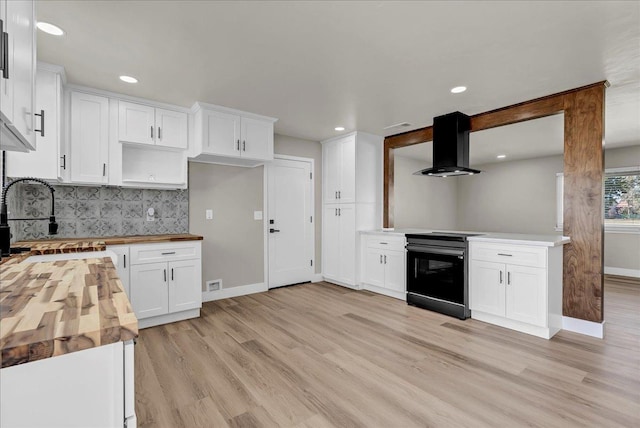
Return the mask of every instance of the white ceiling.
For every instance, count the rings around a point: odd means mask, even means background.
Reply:
[[[472,167],[489,163],[519,160],[563,154],[564,150],[564,115],[559,114],[544,118],[486,130],[470,133],[469,153],[470,165]],[[430,165],[432,164],[432,142],[428,142],[394,150],[394,155],[418,159]],[[505,159],[496,159],[499,154],[507,155]]]
[[[458,110],[470,115],[607,79],[612,85],[607,94],[607,143],[610,147],[638,143],[640,133],[640,2],[590,1],[585,2],[489,1],[449,2],[330,2],[84,1],[38,1],[38,20],[53,22],[67,31],[64,37],[38,34],[38,59],[65,66],[69,82],[185,106],[203,101],[280,118],[276,125],[276,133],[318,141],[339,134],[332,129],[337,125],[381,135],[392,135],[398,130],[382,131],[385,126],[405,121],[413,125],[403,131],[430,125],[434,116]],[[134,75],[141,82],[130,86],[117,80],[120,74]],[[449,88],[458,85],[468,85],[467,93],[450,95]]]

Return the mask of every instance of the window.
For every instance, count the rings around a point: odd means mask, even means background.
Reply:
[[[628,167],[624,168],[614,168],[605,170],[604,191],[604,216],[605,230],[609,232],[633,232],[640,233],[640,167]],[[563,209],[563,197],[564,181],[562,173],[557,173],[557,231],[562,231]]]
[[[605,173],[604,196],[604,211],[605,225],[610,226],[640,226],[640,168],[620,168],[613,170],[607,170]]]

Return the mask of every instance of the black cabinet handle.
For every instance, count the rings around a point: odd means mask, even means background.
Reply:
[[[39,132],[41,133],[41,137],[44,137],[45,135],[45,111],[43,110],[41,110],[40,114],[35,113],[34,115],[40,117],[41,125],[40,124],[40,129],[36,129],[35,132]]]
[[[3,78],[8,79],[10,78],[9,69],[9,36],[7,32],[2,32],[2,53],[3,63],[2,74]]]
[[[510,277],[510,272],[507,272],[507,284],[509,285],[511,284]]]
[[[238,138],[237,142],[237,146],[236,150],[240,151],[240,141]]]
[[[338,199],[341,199],[341,191],[338,191]]]
[[[154,137],[154,127],[152,126],[150,126],[150,134],[152,140]]]
[[[341,216],[341,208],[338,208],[338,216]]]
[[[500,284],[504,283],[503,282],[503,273],[504,272],[500,271]]]
[[[244,151],[246,151],[246,142],[247,141],[243,140],[242,149]]]
[[[177,252],[174,251],[170,251],[172,252],[162,252],[161,255],[173,255]]]
[[[388,256],[384,255],[384,263],[386,266],[387,262],[387,257]]]
[[[379,263],[382,264],[383,262],[383,256],[381,253],[380,258],[380,259]]]
[[[164,280],[166,283],[167,279],[167,273],[166,269],[163,270],[164,274]]]
[[[175,269],[171,268],[171,279],[173,282],[174,278],[174,270]]]
[[[64,170],[66,170],[66,155],[62,155],[64,156],[61,156],[62,162],[63,160],[61,168]]]
[[[3,20],[0,19],[0,70],[4,71],[5,65],[4,44],[3,39],[4,41],[4,25]]]
[[[162,139],[161,134],[161,127],[158,127],[158,139],[160,140]]]
[[[103,163],[103,177],[106,176],[106,163]]]
[[[510,257],[514,256],[512,254],[498,253],[499,256],[505,256]]]

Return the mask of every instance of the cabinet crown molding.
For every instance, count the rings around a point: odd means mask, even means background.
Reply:
[[[190,110],[192,114],[194,114],[201,110],[213,110],[226,113],[238,115],[243,117],[266,121],[273,123],[277,122],[279,118],[268,117],[270,116],[261,115],[244,111],[227,107],[216,105],[198,101],[194,103]]]

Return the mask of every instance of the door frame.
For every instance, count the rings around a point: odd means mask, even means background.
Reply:
[[[264,255],[264,275],[265,287],[267,290],[271,289],[270,284],[269,261],[269,226],[268,221],[269,213],[268,209],[269,193],[269,174],[271,174],[273,169],[273,163],[266,163],[264,168],[263,185],[263,192],[264,196],[263,201],[263,233]],[[313,158],[286,155],[278,154],[274,154],[274,160],[287,160],[303,162],[310,164],[310,170],[312,174],[311,180],[311,191],[310,195],[311,201],[311,210],[313,217],[313,232],[311,235],[311,240],[313,267],[309,280],[311,283],[315,277],[316,266],[315,236],[316,222],[318,221],[315,210],[315,182],[316,178],[315,169],[315,162]]]

